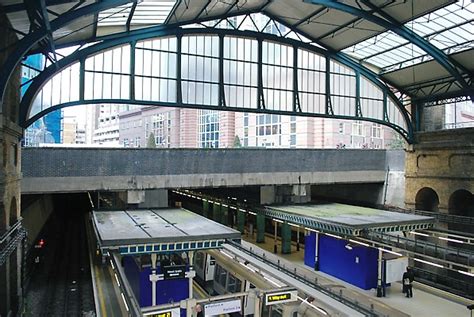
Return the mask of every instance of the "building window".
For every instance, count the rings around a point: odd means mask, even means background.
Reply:
[[[281,120],[280,116],[276,115],[266,114],[262,114],[264,115],[258,115],[257,122],[256,131],[256,135],[259,136],[264,136],[281,134]]]
[[[151,122],[145,124],[146,138],[147,143],[148,139],[152,132],[155,138],[155,143],[157,147],[170,147],[170,135],[171,131],[170,127],[171,125],[170,112],[155,114],[151,117]],[[138,121],[137,124],[141,125],[141,121]]]
[[[381,138],[382,132],[382,128],[380,124],[374,124],[376,123],[372,124],[371,136],[374,138]]]
[[[339,123],[339,134],[344,134],[344,123],[340,122],[342,123]]]
[[[357,121],[352,124],[352,135],[355,136],[363,136],[363,124],[359,121]]]
[[[200,148],[219,148],[219,112],[214,110],[199,110],[199,123],[198,144]]]

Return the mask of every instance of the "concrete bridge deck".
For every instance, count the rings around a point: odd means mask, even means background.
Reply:
[[[219,187],[236,187],[256,185],[327,184],[350,183],[384,183],[388,164],[398,164],[403,169],[404,152],[398,151],[372,150],[268,149],[132,149],[62,148],[23,148],[22,153],[22,169],[23,175],[21,186],[23,194],[74,192],[110,190],[128,190]]]

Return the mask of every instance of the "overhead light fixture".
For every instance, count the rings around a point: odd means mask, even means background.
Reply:
[[[343,239],[341,237],[333,234],[328,233],[324,233],[325,235],[339,239]]]
[[[445,237],[437,237],[441,240],[450,241],[448,242],[453,242],[457,243],[464,244],[464,241],[459,240]]]
[[[345,248],[348,250],[352,250],[353,248],[349,243],[345,245]]]
[[[429,237],[429,236],[428,234],[412,231],[410,231],[411,234],[416,235],[427,237]]]
[[[384,252],[396,255],[398,256],[402,256],[402,254],[400,253],[398,253],[394,251],[384,249],[379,247],[378,249],[383,252]]]
[[[439,268],[443,268],[443,266],[439,264],[431,262],[416,258],[414,258],[414,260],[419,262],[434,266]]]
[[[370,246],[369,244],[358,241],[357,240],[349,239],[349,241],[363,246],[370,247]]]

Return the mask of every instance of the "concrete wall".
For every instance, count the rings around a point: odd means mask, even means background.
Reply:
[[[280,149],[109,149],[34,148],[28,148],[23,151],[22,169],[23,173],[22,188],[23,193],[70,192],[98,190],[139,190],[143,189],[239,187],[253,185],[322,184],[353,183],[383,183],[385,179],[386,159],[386,152],[379,150],[324,150]]]
[[[28,239],[27,248],[29,249],[35,241],[44,225],[49,218],[54,208],[53,204],[53,200],[51,195],[32,195],[30,196],[22,196],[22,209],[21,214],[23,218],[23,225],[28,233]]]

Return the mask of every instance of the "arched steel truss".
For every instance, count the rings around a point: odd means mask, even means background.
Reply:
[[[21,102],[20,109],[20,123],[24,128],[39,118],[52,111],[65,107],[83,104],[113,103],[193,108],[245,112],[264,113],[370,121],[388,126],[400,133],[409,142],[413,141],[412,124],[408,113],[390,89],[374,73],[349,59],[309,44],[264,33],[223,29],[196,29],[173,27],[163,27],[152,31],[144,29],[124,37],[110,39],[81,49],[49,66],[32,81]],[[171,78],[176,82],[175,98],[170,102],[151,100],[136,97],[135,53],[137,42],[166,37],[177,37],[175,78]],[[215,58],[218,59],[218,81],[214,83],[218,86],[218,104],[190,103],[183,99],[182,87],[185,80],[181,78],[182,68],[181,38],[193,35],[219,36],[219,52]],[[85,65],[88,58],[100,53],[124,45],[131,47],[130,59],[129,86],[129,98],[85,98]],[[258,43],[258,56],[255,62],[257,73],[252,75],[257,77],[256,85],[244,84],[257,91],[255,107],[245,107],[232,105],[226,102],[226,88],[233,83],[224,80],[224,38],[249,38]],[[283,89],[267,87],[263,81],[262,69],[269,66],[262,59],[262,46],[266,43],[274,43],[292,48],[292,65],[287,66],[293,82],[287,92],[292,94],[291,104],[279,107],[269,105],[265,98],[265,92],[270,89],[283,90]],[[316,54],[325,59],[325,89],[321,94],[324,101],[323,111],[312,111],[300,101],[302,95],[298,81],[303,70],[298,66],[298,52],[301,50]],[[43,86],[56,74],[79,61],[79,95],[77,99],[52,105],[34,114],[30,113],[33,102]],[[353,71],[352,79],[355,83],[355,92],[350,96],[338,95],[331,93],[334,88],[331,82],[336,75],[330,68],[335,62]],[[383,109],[375,109],[380,115],[372,117],[366,101],[371,97],[361,96],[361,81],[375,86],[381,93],[379,99],[372,100],[372,108],[376,106]],[[353,109],[345,113],[338,110],[333,104],[335,98],[347,98],[354,99]]]

